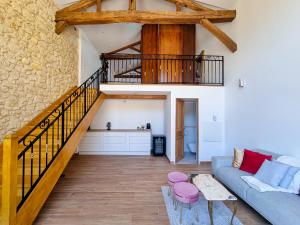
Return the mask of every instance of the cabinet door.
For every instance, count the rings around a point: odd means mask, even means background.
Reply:
[[[109,152],[110,151],[115,152],[119,152],[128,151],[128,145],[126,135],[126,133],[116,132],[107,132],[103,133],[103,151]]]
[[[151,133],[146,133],[140,132],[142,133],[128,133],[128,139],[129,147],[129,151],[136,152],[150,152],[151,148]]]
[[[102,150],[103,146],[103,144],[102,133],[98,132],[87,132],[86,136],[84,137],[79,146],[79,151],[82,152],[98,152]]]

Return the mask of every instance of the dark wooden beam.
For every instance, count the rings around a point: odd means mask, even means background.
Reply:
[[[155,24],[198,24],[201,19],[208,19],[212,22],[229,22],[235,19],[236,15],[236,10],[222,10],[210,11],[188,12],[173,12],[163,11],[159,12],[153,11],[127,11],[121,10],[119,11],[102,11],[101,13],[87,12],[62,12],[56,14],[56,22],[63,21],[67,22],[69,25],[84,24],[98,24],[121,23],[132,23]]]
[[[222,42],[229,50],[233,52],[237,51],[237,44],[225,33],[212,23],[207,19],[202,19],[200,22],[200,24],[210,32]]]
[[[139,52],[141,51],[137,49],[133,49],[134,47],[141,44],[141,41],[137,41],[139,42],[135,42],[131,44],[125,46],[115,50],[108,53],[105,53],[105,55],[110,55],[118,53],[127,49],[132,49]]]
[[[114,78],[119,78],[126,74],[134,71],[135,73],[137,69],[141,69],[141,65],[138,65],[132,68],[128,69],[127,70],[115,75],[114,74]]]

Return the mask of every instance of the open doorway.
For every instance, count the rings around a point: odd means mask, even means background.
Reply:
[[[198,103],[198,99],[177,99],[176,104],[176,163],[181,164],[197,164],[198,162]]]

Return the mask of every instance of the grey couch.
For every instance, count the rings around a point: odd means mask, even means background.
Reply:
[[[241,176],[253,175],[246,172],[240,170],[236,168],[232,167],[232,163],[233,157],[212,157],[212,171],[215,177],[237,195],[252,207],[260,214],[271,223],[275,225],[300,225],[300,196],[293,194],[278,192],[266,192],[262,193],[257,191],[249,186],[246,182],[241,179]],[[274,160],[280,156],[279,155],[272,153],[260,150],[256,150],[256,151],[272,155]]]

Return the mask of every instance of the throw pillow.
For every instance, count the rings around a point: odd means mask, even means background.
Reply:
[[[289,186],[293,180],[295,175],[299,170],[299,168],[295,167],[291,167],[293,166],[289,167],[288,171],[287,172],[281,181],[279,185],[280,187],[288,189]]]
[[[240,149],[236,148],[234,148],[234,157],[233,161],[232,166],[236,168],[240,168],[241,165],[243,160],[244,155],[244,151]]]
[[[279,156],[281,157],[277,157],[279,158],[276,160],[280,162],[291,166],[300,168],[300,158],[298,158],[290,156]]]
[[[287,172],[289,168],[289,166],[285,164],[279,163],[281,162],[265,160],[256,174],[255,177],[256,178],[261,181],[272,186],[273,187],[278,187],[281,181]]]
[[[245,149],[244,152],[244,156],[243,161],[241,165],[240,170],[254,174],[256,174],[259,169],[265,160],[270,160],[272,159],[272,155],[265,155],[255,152]]]
[[[289,189],[291,190],[295,193],[299,193],[300,187],[300,171],[298,171],[295,175],[292,182],[291,183],[288,188]]]

